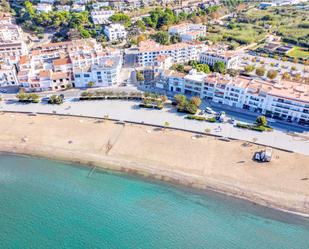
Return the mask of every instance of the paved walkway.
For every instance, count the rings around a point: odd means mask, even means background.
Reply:
[[[297,136],[288,135],[282,131],[276,130],[272,132],[261,132],[239,129],[230,124],[226,124],[210,123],[185,119],[186,114],[180,114],[175,111],[175,108],[165,108],[162,110],[156,110],[142,109],[138,107],[138,103],[133,101],[109,100],[103,101],[67,102],[62,105],[34,104],[6,103],[1,103],[1,110],[51,113],[56,110],[56,113],[80,115],[98,117],[103,117],[107,115],[111,118],[130,121],[147,123],[157,125],[162,125],[166,122],[169,122],[171,127],[173,127],[195,131],[204,132],[207,128],[211,129],[211,133],[222,136],[230,137],[247,141],[255,141],[258,143],[293,151],[304,154],[309,155],[309,133],[295,133]]]

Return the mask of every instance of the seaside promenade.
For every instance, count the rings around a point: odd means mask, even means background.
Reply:
[[[92,101],[74,101],[70,100],[61,105],[50,105],[42,103],[36,104],[23,104],[16,102],[1,103],[1,111],[8,111],[34,112],[45,113],[52,113],[74,115],[97,117],[104,117],[108,116],[108,118],[121,120],[162,126],[167,121],[171,127],[188,130],[195,132],[205,132],[205,129],[210,129],[210,134],[237,139],[278,148],[303,154],[309,155],[309,132],[295,133],[289,133],[275,129],[273,132],[259,132],[241,129],[235,127],[231,124],[227,123],[212,123],[189,120],[185,119],[186,114],[181,114],[176,112],[175,108],[171,107],[165,108],[161,110],[155,110],[143,109],[138,106],[138,102],[118,100]]]

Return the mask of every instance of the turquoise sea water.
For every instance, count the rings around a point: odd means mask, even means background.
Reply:
[[[171,248],[179,249],[183,248],[226,249],[309,249],[309,220],[304,218],[275,211],[213,193],[192,191],[154,182],[142,180],[131,176],[126,176],[109,172],[97,171],[89,178],[89,168],[69,165],[53,161],[8,155],[0,155],[0,248],[109,248],[148,249],[155,248],[166,249]]]

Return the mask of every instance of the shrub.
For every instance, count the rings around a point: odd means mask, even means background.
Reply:
[[[208,122],[215,123],[216,122],[216,118],[214,117],[210,117],[212,118],[207,118],[206,121]]]
[[[254,66],[252,65],[247,65],[247,67],[246,65],[244,69],[245,71],[246,72],[248,73],[253,71],[254,70]]]
[[[87,87],[90,88],[91,88],[96,84],[92,81],[91,81],[87,83]]]
[[[187,117],[186,115],[186,118],[192,120],[204,121],[207,119],[204,117],[192,115],[188,115]]]
[[[190,102],[186,104],[185,109],[188,113],[193,114],[195,114],[197,112],[198,108],[198,107],[191,102]]]
[[[265,74],[265,69],[261,67],[260,67],[255,70],[257,71],[255,71],[258,76],[264,76]]]
[[[275,79],[277,77],[278,73],[277,71],[273,70],[269,70],[267,73],[267,77],[272,80],[273,79]]]
[[[63,103],[63,98],[61,96],[53,95],[52,95],[49,100],[48,103],[51,104],[55,104],[59,105]]]
[[[153,108],[155,107],[151,104],[145,103],[140,103],[139,106],[143,108]]]
[[[253,130],[262,132],[266,130],[267,129],[263,126],[252,126],[251,129]]]
[[[20,91],[16,96],[18,98],[19,102],[25,102],[34,103],[38,103],[40,102],[40,98],[38,94],[32,93],[25,93],[24,91]]]
[[[250,125],[241,123],[237,123],[236,126],[236,127],[246,129],[250,129]]]
[[[267,120],[265,116],[258,116],[256,119],[256,124],[259,126],[267,126]]]

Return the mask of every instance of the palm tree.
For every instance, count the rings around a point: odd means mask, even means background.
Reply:
[[[170,123],[166,121],[165,121],[163,125],[164,126],[164,130],[171,125],[170,124]]]
[[[204,130],[204,134],[205,132],[206,134],[211,132],[211,129],[209,128],[205,128]]]

